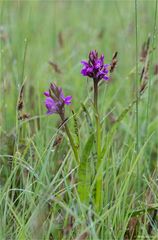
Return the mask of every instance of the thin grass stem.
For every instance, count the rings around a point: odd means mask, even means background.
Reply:
[[[155,3],[155,10],[154,21],[153,32],[152,43],[152,47],[151,56],[150,63],[151,65],[149,66],[152,66],[153,58],[153,51],[155,43],[156,37],[156,31],[157,19],[157,15],[158,1],[156,0]],[[150,104],[151,102],[151,75],[149,78],[148,87],[148,91],[147,106],[146,121],[146,132],[148,132],[149,115]]]
[[[136,93],[135,91],[136,97],[136,151],[138,155],[139,149],[139,104],[138,106],[139,100],[139,93],[138,89],[139,87],[138,70],[138,27],[137,10],[137,0],[135,0],[135,52],[136,50],[135,58],[136,70],[135,79]]]

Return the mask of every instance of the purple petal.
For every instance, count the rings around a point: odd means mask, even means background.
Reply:
[[[89,63],[86,61],[82,60],[81,63],[82,64],[86,67],[89,67]]]
[[[109,77],[108,76],[104,76],[103,79],[105,80],[109,80]]]
[[[95,67],[85,67],[81,70],[81,74],[84,76],[87,76],[92,77],[93,76],[94,68]]]
[[[90,51],[89,55],[89,59],[92,63],[94,61],[98,58],[98,54],[96,50],[91,50],[93,51]]]
[[[48,115],[55,114],[56,112],[56,110],[52,111],[54,110],[49,110],[45,113]]]
[[[81,73],[83,76],[87,76],[87,69],[85,68],[84,67],[81,71]]]
[[[107,68],[112,64],[104,64],[104,67]]]
[[[103,65],[104,61],[104,56],[105,55],[101,54],[100,60],[102,63]]]
[[[64,97],[64,94],[62,88],[60,88],[60,96],[63,100]]]
[[[99,60],[97,60],[94,65],[94,68],[97,69],[101,68],[102,66],[102,62]]]
[[[55,109],[56,111],[56,105],[53,99],[49,97],[47,97],[45,101],[45,105],[48,110],[48,112],[49,112],[53,111],[53,113]]]
[[[102,70],[104,71],[104,74],[108,74],[109,71],[106,69]]]
[[[64,103],[67,105],[71,104],[72,96],[66,96],[64,99]]]
[[[47,102],[45,100],[45,104],[48,111],[47,110],[47,114],[52,114],[57,113],[58,108],[55,103],[54,101],[52,105],[52,102],[48,102],[50,101],[48,99]]]
[[[44,94],[46,97],[50,97],[50,95],[48,91],[45,91]]]

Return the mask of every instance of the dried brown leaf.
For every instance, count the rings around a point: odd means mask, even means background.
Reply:
[[[110,73],[112,73],[116,67],[117,65],[118,60],[117,59],[118,52],[115,52],[112,58],[110,69]]]
[[[84,240],[88,238],[89,234],[87,231],[83,233],[74,240]]]
[[[155,64],[154,69],[154,75],[158,75],[158,64]]]
[[[57,64],[52,62],[53,61],[49,61],[49,63],[52,67],[55,72],[59,74],[63,73],[62,72]]]
[[[24,90],[24,83],[21,87],[18,101],[18,106],[17,104],[18,111],[22,111],[23,110],[24,102],[23,98]]]
[[[64,45],[63,33],[60,31],[58,34],[58,41],[61,48],[65,46]]]
[[[53,144],[53,147],[56,147],[60,145],[63,139],[63,136],[62,135],[58,135],[58,137],[57,135]]]
[[[131,217],[131,219],[129,221],[127,229],[125,235],[124,239],[127,240],[131,239],[130,240],[136,239],[137,235],[137,228],[139,221],[138,223],[138,218],[136,217]]]
[[[18,120],[24,120],[29,118],[30,116],[30,115],[26,113],[22,113],[18,118]]]

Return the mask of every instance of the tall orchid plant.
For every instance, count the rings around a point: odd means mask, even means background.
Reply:
[[[110,64],[104,64],[104,57],[103,53],[99,58],[97,50],[94,50],[89,53],[88,61],[81,61],[81,64],[83,64],[83,69],[82,67],[81,73],[83,76],[88,77],[93,79],[94,93],[94,113],[96,125],[96,142],[97,159],[96,168],[96,180],[95,207],[96,211],[100,211],[102,207],[102,202],[103,180],[103,171],[101,161],[101,131],[100,116],[98,106],[98,85],[101,80],[109,81]],[[53,83],[50,86],[48,91],[44,92],[45,97],[46,95],[45,105],[47,109],[47,114],[58,114],[64,123],[64,127],[74,154],[77,163],[80,167],[80,159],[78,149],[75,144],[73,138],[65,120],[65,105],[71,105],[72,96],[66,96],[65,98],[62,88],[58,87]]]

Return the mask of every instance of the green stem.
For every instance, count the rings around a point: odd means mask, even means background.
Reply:
[[[67,123],[64,123],[64,126],[65,130],[70,142],[70,144],[74,153],[75,158],[77,163],[79,163],[80,162],[77,148],[74,142],[73,138],[67,125]],[[60,116],[63,122],[65,121],[65,117],[61,114]]]
[[[97,155],[96,172],[97,176],[96,181],[96,197],[95,201],[96,207],[96,211],[99,212],[102,207],[102,192],[103,176],[103,172],[101,168],[101,130],[99,114],[98,107],[98,80],[97,82],[94,78],[94,106],[95,110],[96,128],[96,137],[97,151]]]
[[[139,93],[138,89],[139,87],[138,70],[138,34],[137,13],[137,0],[135,0],[135,28],[136,26],[135,35],[135,40],[136,56],[135,60],[136,68],[136,83],[135,81],[136,89],[136,100],[137,98],[136,105],[136,151],[138,155],[139,149],[139,107],[138,103],[139,97]]]
[[[135,57],[136,71],[135,77],[136,77],[135,83],[136,93],[136,110],[135,108],[136,112],[136,152],[138,156],[139,150],[139,104],[138,106],[139,100],[139,93],[138,88],[139,88],[138,71],[138,28],[137,11],[137,0],[135,0],[135,45],[136,53]],[[137,188],[140,189],[139,172],[139,162],[137,165]]]

